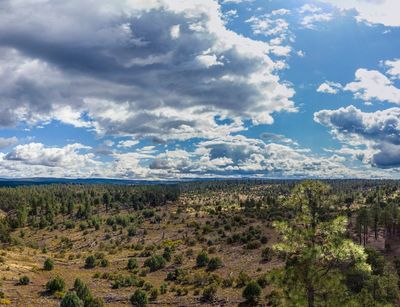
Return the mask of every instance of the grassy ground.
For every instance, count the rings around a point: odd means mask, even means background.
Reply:
[[[224,286],[223,280],[231,278],[235,280],[242,270],[252,278],[257,278],[280,263],[276,258],[266,264],[261,261],[261,251],[264,247],[272,245],[276,240],[276,236],[267,222],[263,222],[254,217],[245,216],[237,204],[237,200],[242,199],[243,195],[218,195],[210,194],[202,194],[184,195],[178,203],[170,204],[166,207],[156,209],[156,215],[162,219],[156,224],[153,217],[145,219],[144,223],[138,227],[136,235],[132,237],[127,236],[127,227],[118,226],[113,229],[104,222],[108,216],[114,215],[139,214],[122,210],[118,212],[98,212],[103,221],[98,231],[93,228],[81,230],[78,223],[73,229],[66,229],[63,219],[59,221],[59,227],[55,229],[34,230],[26,228],[13,234],[20,242],[20,246],[7,248],[2,251],[2,262],[0,266],[2,290],[6,295],[7,300],[2,301],[13,306],[58,306],[60,302],[60,295],[49,295],[45,290],[45,285],[51,277],[60,276],[65,280],[67,288],[72,288],[75,278],[80,278],[88,285],[94,295],[102,298],[107,306],[123,306],[130,305],[129,298],[137,287],[133,286],[116,289],[111,289],[112,280],[97,278],[107,272],[109,276],[121,275],[128,276],[132,273],[126,268],[129,257],[137,259],[140,267],[134,272],[138,277],[158,289],[164,282],[168,284],[167,293],[158,295],[149,305],[174,306],[220,305],[233,306],[243,302],[241,294],[243,289],[234,285]],[[145,248],[155,245],[153,253],[161,255],[165,245],[174,245],[173,257],[180,254],[183,260],[182,264],[175,264],[173,259],[162,269],[154,272],[143,273],[143,262],[148,258],[139,256]],[[235,233],[246,233],[249,226],[259,227],[260,235],[268,238],[268,243],[261,244],[257,249],[246,249],[242,243],[228,244],[226,238]],[[203,268],[196,268],[196,255],[202,250],[207,250],[210,257],[219,257],[223,263],[222,267],[213,272],[208,272]],[[219,285],[215,301],[211,303],[201,302],[202,292],[211,277],[218,280]],[[96,253],[102,253],[109,263],[107,267],[84,268],[85,258]],[[165,281],[168,273],[179,267],[188,273],[184,282]],[[240,225],[224,225],[222,216],[229,222],[234,215],[240,217],[244,222]],[[48,258],[54,259],[55,265],[52,271],[43,271],[43,263]],[[17,285],[19,278],[24,275],[29,276],[30,284],[23,286]],[[217,215],[209,213],[216,206],[220,206],[221,214]],[[265,295],[270,291],[266,286],[259,304],[263,304]],[[138,242],[144,249],[138,249]]]

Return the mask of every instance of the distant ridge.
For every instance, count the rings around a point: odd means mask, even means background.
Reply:
[[[31,178],[0,178],[0,187],[12,186],[35,185],[58,184],[98,184],[143,185],[174,184],[196,182],[220,182],[224,181],[231,182],[254,182],[267,184],[272,183],[294,182],[309,179],[315,179],[327,182],[346,181],[360,181],[380,183],[398,181],[394,179],[361,179],[355,178],[341,179],[297,178],[245,178],[247,177],[239,178],[188,178],[176,180],[157,180],[123,179],[97,178],[56,178],[35,177]]]
[[[97,178],[78,178],[74,179],[68,178],[9,178],[0,178],[0,186],[9,186],[32,185],[59,184],[111,184],[134,185],[145,185],[160,184],[162,183],[167,184],[176,183],[179,181],[171,181],[149,180],[133,180],[119,179]]]

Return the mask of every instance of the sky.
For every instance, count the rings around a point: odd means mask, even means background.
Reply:
[[[13,178],[40,177],[152,179],[230,178],[400,178],[400,1],[396,0],[144,0],[2,0],[0,4],[0,177]]]

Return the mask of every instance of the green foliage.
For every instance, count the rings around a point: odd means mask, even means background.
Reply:
[[[249,242],[246,245],[246,249],[253,250],[253,249],[257,249],[261,247],[261,245],[260,241],[254,240]]]
[[[375,274],[382,275],[384,271],[385,265],[385,260],[382,254],[381,254],[376,250],[373,248],[368,247],[364,249],[367,254],[367,263],[371,265],[372,270],[373,274]]]
[[[400,260],[395,258],[393,268],[380,252],[370,248],[362,248],[351,241],[355,234],[359,236],[360,242],[369,246],[374,237],[385,237],[389,243],[398,241],[400,230],[399,183],[360,181],[331,181],[333,190],[318,182],[305,182],[293,189],[294,182],[244,181],[236,182],[196,183],[180,184],[179,188],[188,193],[176,212],[154,209],[176,198],[167,187],[134,187],[99,185],[53,185],[42,187],[0,188],[0,209],[5,218],[0,218],[0,241],[4,243],[38,245],[30,243],[43,233],[57,230],[54,242],[48,242],[52,252],[57,251],[56,259],[62,259],[67,251],[68,260],[80,259],[84,263],[85,257],[68,252],[74,249],[70,234],[79,230],[70,231],[77,225],[83,231],[84,239],[93,239],[99,242],[104,235],[108,241],[100,243],[99,250],[117,256],[121,251],[124,255],[131,246],[136,250],[131,253],[136,257],[150,257],[139,276],[136,258],[126,259],[127,271],[115,272],[116,268],[105,270],[96,274],[114,289],[125,287],[146,290],[150,300],[170,290],[167,300],[172,295],[186,295],[189,289],[210,302],[215,300],[217,286],[245,288],[228,290],[253,293],[247,299],[255,301],[258,296],[250,297],[258,291],[250,291],[255,282],[244,272],[222,277],[210,272],[223,265],[221,259],[211,256],[218,252],[223,257],[220,248],[225,240],[236,247],[227,247],[237,253],[239,244],[242,248],[255,249],[261,247],[259,252],[242,251],[244,255],[256,256],[248,271],[253,273],[257,266],[256,284],[263,288],[268,287],[268,306],[306,306],[312,303],[314,307],[355,306],[384,307],[398,305]],[[70,295],[71,306],[82,304],[86,307],[95,307],[104,305],[101,299],[93,297],[87,285],[79,281],[72,292],[65,295],[65,302]],[[139,277],[162,268],[172,259],[166,279],[171,282],[156,288]],[[155,244],[151,243],[153,236],[146,237],[146,227],[142,224],[145,218],[147,223],[167,222],[158,226],[167,235]],[[269,242],[264,232],[273,222],[279,233],[278,242],[273,248],[259,245]],[[181,240],[168,240],[170,226],[184,227],[185,223],[189,229],[181,234]],[[88,267],[107,266],[109,262],[100,255],[92,255]],[[131,244],[138,228],[145,230],[143,239],[147,245],[144,251],[144,243]],[[186,206],[197,211],[198,223],[187,220],[191,213],[185,211]],[[207,246],[211,247],[197,255],[188,246]],[[208,268],[193,271],[188,267],[195,260],[198,267]],[[272,265],[264,265],[273,259],[272,273],[263,274]],[[215,195],[222,195],[221,191],[226,192],[221,201],[215,201]],[[104,205],[110,213],[103,217]],[[21,276],[19,284],[26,284],[25,278]],[[101,232],[93,232],[101,226],[105,226]],[[0,255],[0,263],[9,257]],[[229,270],[235,271],[236,266],[232,267],[227,263]],[[61,299],[62,291],[54,296]],[[38,227],[46,229],[37,234]],[[239,204],[245,210],[236,210]],[[199,199],[204,194],[207,198]]]
[[[76,279],[74,283],[74,289],[76,292],[76,293],[81,300],[85,302],[85,301],[89,300],[92,296],[90,290],[87,285],[80,280],[81,279]]]
[[[268,274],[264,274],[260,276],[257,279],[258,286],[259,284],[261,288],[265,288],[269,283],[269,281]]]
[[[156,255],[157,256],[153,256],[145,260],[144,265],[144,266],[149,268],[151,272],[152,272],[156,271],[165,267],[166,261],[162,256]]]
[[[79,298],[75,291],[71,291],[73,292],[67,292],[63,298],[60,303],[60,307],[84,307],[84,303]]]
[[[125,276],[121,275],[117,275],[114,279],[111,286],[113,289],[117,289],[126,287],[137,286],[141,286],[143,283],[143,281],[138,279],[137,277],[133,275]]]
[[[92,255],[88,256],[85,260],[85,268],[90,269],[95,267],[96,265],[96,260],[95,256]]]
[[[237,285],[237,287],[241,288],[245,286],[251,279],[244,271],[240,271],[238,275],[236,283]]]
[[[78,278],[76,278],[74,284],[74,291],[79,299],[83,302],[84,306],[85,307],[100,307],[104,306],[104,303],[101,298],[97,298],[93,296],[89,288],[83,281]]]
[[[105,305],[103,300],[101,298],[97,297],[92,297],[85,301],[84,306],[85,307],[103,307]]]
[[[170,260],[171,262],[172,252],[171,248],[167,246],[168,247],[165,247],[163,254],[164,255],[162,255],[165,260],[169,262]]]
[[[395,268],[398,275],[399,277],[400,275],[400,257],[396,256],[393,263]]]
[[[109,261],[106,259],[101,259],[99,263],[101,267],[108,267],[109,265]]]
[[[5,243],[9,243],[11,242],[10,229],[7,221],[5,220],[7,219],[0,219],[0,242]]]
[[[214,284],[212,284],[204,288],[202,295],[202,300],[206,302],[212,302],[215,300],[217,291],[217,286]]]
[[[345,273],[345,283],[348,289],[353,292],[356,293],[360,293],[362,289],[363,289],[370,278],[370,273],[362,270],[355,269],[351,269],[346,272]]]
[[[137,228],[134,226],[132,226],[128,228],[128,236],[131,237],[135,236],[137,232]]]
[[[138,263],[136,259],[134,258],[130,258],[128,261],[127,265],[127,269],[132,270],[138,268]]]
[[[265,247],[262,251],[261,255],[262,261],[267,262],[271,261],[273,256],[273,249],[269,247]]]
[[[30,280],[28,276],[25,275],[21,277],[20,276],[18,284],[21,285],[28,285],[30,282]]]
[[[161,294],[165,294],[167,293],[168,285],[166,283],[162,283],[160,287],[160,292]]]
[[[155,207],[165,205],[169,202],[177,200],[179,196],[179,189],[174,185],[129,186],[115,185],[99,185],[51,184],[38,186],[33,185],[10,188],[0,186],[0,210],[6,214],[6,218],[0,218],[0,242],[11,243],[10,231],[17,228],[28,226],[44,229],[49,226],[56,226],[59,216],[66,216],[85,220],[80,223],[82,230],[92,226],[98,231],[100,224],[93,216],[94,212],[100,213],[100,206],[105,206],[106,211],[113,208],[117,209],[122,203],[136,210],[147,208],[151,210]],[[65,228],[70,229],[75,227],[75,221],[65,221]],[[119,221],[124,228],[133,221],[125,218]],[[133,235],[134,230],[133,226],[128,231],[129,235]]]
[[[49,271],[53,270],[54,266],[54,261],[52,260],[53,259],[47,258],[44,263],[43,268],[44,270]]]
[[[202,251],[197,255],[196,259],[196,263],[197,267],[204,267],[208,265],[209,259],[208,255],[206,251]]]
[[[143,307],[147,306],[148,302],[148,297],[146,292],[138,288],[130,298],[130,302],[131,302],[133,306],[139,307]]]
[[[183,263],[183,255],[181,254],[177,254],[179,255],[175,255],[173,260],[174,264],[178,265],[182,265]]]
[[[150,300],[153,301],[157,299],[159,292],[157,288],[153,288],[151,289],[150,290]]]
[[[282,238],[282,242],[274,245],[274,249],[285,261],[285,267],[274,271],[272,280],[277,289],[282,289],[280,299],[281,303],[288,304],[295,302],[306,302],[310,306],[315,306],[323,301],[329,304],[343,305],[348,303],[351,299],[346,294],[346,286],[343,282],[343,272],[352,268],[369,273],[371,268],[367,261],[367,256],[362,247],[355,244],[345,236],[347,223],[346,217],[335,216],[333,203],[329,193],[329,187],[318,181],[305,181],[294,189],[286,204],[286,209],[292,214],[292,218],[285,221],[274,222],[274,226]]]
[[[64,290],[65,286],[65,282],[61,277],[57,276],[47,282],[46,287],[46,288],[50,293],[61,292]]]
[[[257,300],[261,294],[261,290],[262,290],[259,284],[255,281],[250,281],[243,290],[242,295],[246,300],[252,302]]]
[[[210,259],[207,265],[207,270],[212,271],[216,270],[221,267],[223,266],[222,260],[218,257],[214,257]]]

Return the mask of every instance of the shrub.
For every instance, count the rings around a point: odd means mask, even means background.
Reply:
[[[215,285],[210,285],[203,289],[202,299],[207,302],[211,302],[215,300],[216,295],[217,291],[217,286]]]
[[[130,303],[131,301],[132,305],[139,307],[143,307],[147,306],[148,302],[148,300],[147,293],[144,291],[138,288],[130,298]]]
[[[196,262],[197,267],[204,267],[208,264],[209,260],[209,258],[207,252],[203,251],[202,251],[197,255]]]
[[[254,281],[250,281],[243,290],[242,295],[247,301],[253,302],[257,300],[261,294],[261,289],[260,285],[256,282]]]
[[[157,288],[152,288],[150,291],[150,300],[152,300],[153,301],[157,299],[159,292]]]
[[[222,281],[222,286],[226,288],[232,287],[234,283],[234,279],[231,275],[231,273],[227,278]]]
[[[135,236],[137,232],[137,231],[136,227],[132,226],[128,228],[128,236],[131,237]]]
[[[368,246],[365,250],[365,251],[367,255],[367,263],[371,265],[372,270],[374,274],[382,275],[384,270],[385,263],[385,259],[384,258],[378,251],[373,248],[369,247]]]
[[[105,256],[104,253],[100,252],[96,252],[98,253],[94,253],[96,254],[94,255],[96,259],[104,259]]]
[[[143,285],[143,281],[138,279],[133,275],[127,276],[117,275],[113,281],[111,286],[112,286],[113,289],[119,289],[117,288],[136,286],[141,286]]]
[[[177,281],[175,280],[181,279],[179,278],[185,275],[185,274],[184,270],[180,268],[178,268],[173,271],[174,272],[168,272],[166,280],[173,281]]]
[[[222,260],[218,257],[215,257],[211,258],[207,266],[207,268],[209,271],[213,271],[221,267],[222,267]]]
[[[273,254],[273,250],[269,247],[265,247],[262,251],[261,256],[263,261],[268,262],[272,259]]]
[[[160,256],[156,255],[158,256],[153,256],[149,258],[144,262],[144,266],[148,267],[149,268],[151,272],[153,272],[165,267],[166,261],[162,256]]]
[[[43,265],[44,270],[49,271],[53,270],[54,266],[54,261],[52,259],[48,258],[47,258],[44,263],[44,267]]]
[[[160,293],[163,294],[167,293],[167,289],[168,285],[166,283],[162,283],[164,284],[161,284],[160,289]]]
[[[11,305],[11,300],[6,298],[0,298],[0,305]]]
[[[345,276],[345,280],[344,281],[347,286],[352,292],[356,293],[360,293],[362,289],[366,286],[366,284],[370,279],[371,275],[367,272],[361,270],[353,269],[355,268],[348,270],[346,270]]]
[[[265,288],[269,283],[268,279],[268,275],[266,274],[264,274],[262,275],[257,278],[257,282],[260,286],[261,288]]]
[[[84,303],[82,302],[74,291],[70,292],[68,292],[63,298],[60,303],[60,307],[84,307]]]
[[[242,288],[240,287],[244,287],[251,279],[250,278],[245,272],[241,271],[238,276],[237,279],[237,287]]]
[[[163,254],[164,255],[162,255],[165,260],[169,262],[171,260],[171,256],[172,252],[170,248],[169,247],[165,247]]]
[[[85,261],[85,268],[90,269],[95,267],[96,265],[96,258],[92,255],[91,255],[87,257]]]
[[[155,211],[151,209],[144,209],[142,212],[144,218],[150,218],[154,216],[155,215]]]
[[[66,221],[65,224],[66,229],[71,229],[75,228],[75,223],[73,221],[69,220],[70,221]]]
[[[137,244],[133,244],[132,247],[134,250],[139,251],[143,249],[143,245],[139,243],[135,243]]]
[[[131,258],[128,260],[127,269],[132,270],[138,268],[138,264],[136,259],[132,258]]]
[[[75,290],[78,297],[85,302],[85,301],[89,300],[92,296],[90,290],[87,285],[77,278],[74,283],[74,290]]]
[[[258,241],[256,240],[255,240],[248,242],[246,245],[246,249],[251,249],[249,250],[257,249],[261,247],[261,243]]]
[[[176,294],[179,296],[184,296],[188,294],[188,289],[185,287],[178,287],[176,290]]]
[[[85,307],[100,307],[104,306],[104,303],[102,299],[93,297],[90,290],[87,285],[78,278],[76,278],[74,284],[74,289],[77,296],[83,303]]]
[[[65,287],[65,283],[63,279],[61,277],[57,276],[56,277],[48,281],[46,285],[46,288],[49,292],[53,294],[58,291],[58,292],[62,292],[63,291]]]
[[[103,307],[104,305],[104,303],[102,299],[98,297],[94,298],[95,297],[91,297],[85,301],[84,304],[85,307]]]
[[[183,262],[183,255],[181,254],[177,255],[175,255],[174,258],[174,264],[179,265],[181,265]]]
[[[143,289],[147,291],[150,291],[153,287],[153,285],[149,282],[145,282],[143,286]]]
[[[109,261],[106,259],[101,259],[100,264],[101,267],[108,267],[109,265]]]
[[[30,281],[29,277],[25,275],[21,277],[20,276],[18,284],[21,285],[28,285]]]
[[[143,277],[147,276],[147,275],[149,272],[150,271],[148,267],[147,267],[143,269],[139,272],[139,276]]]

